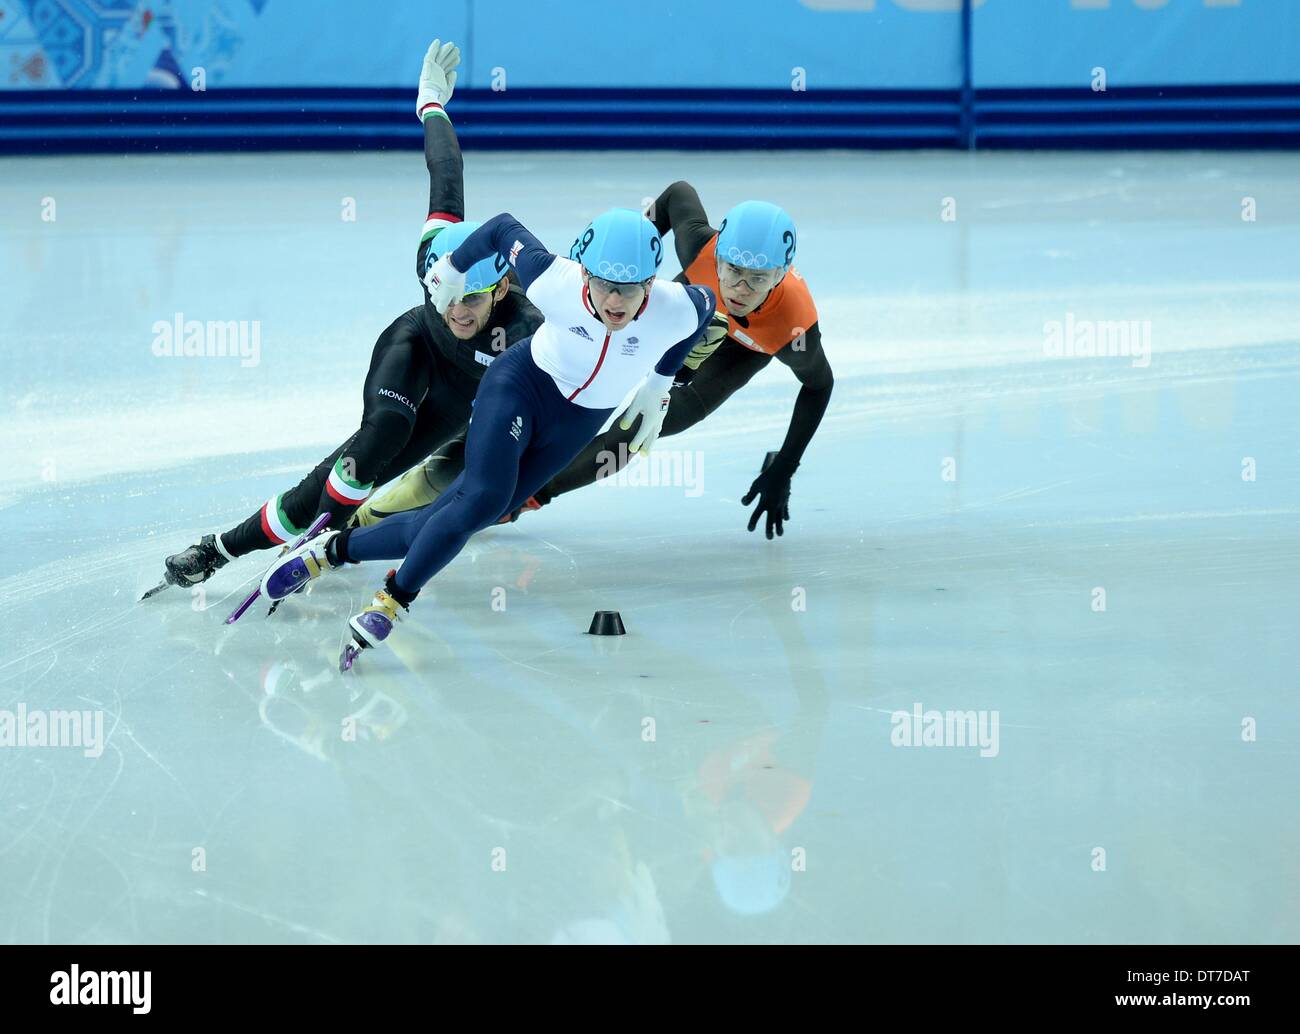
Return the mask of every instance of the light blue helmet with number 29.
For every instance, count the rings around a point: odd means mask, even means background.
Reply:
[[[594,219],[572,245],[569,257],[578,262],[592,275],[614,282],[629,283],[644,281],[656,275],[663,256],[662,241],[653,224],[640,213],[630,209],[611,209]]]
[[[506,276],[509,268],[506,259],[498,254],[493,254],[471,266],[466,275],[464,294],[471,294],[493,288]],[[459,247],[482,224],[474,221],[463,221],[445,227],[434,236],[426,253],[425,274],[435,261]]]
[[[721,224],[716,250],[717,257],[736,266],[752,269],[786,269],[793,263],[796,249],[796,235],[794,223],[788,214],[778,206],[766,201],[744,201],[730,210]]]

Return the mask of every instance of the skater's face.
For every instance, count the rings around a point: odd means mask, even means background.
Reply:
[[[504,280],[491,290],[464,295],[458,302],[450,304],[443,315],[444,322],[458,339],[467,340],[480,333],[486,326],[490,318],[493,305],[503,299],[508,291],[508,283]]]
[[[734,316],[747,316],[765,300],[773,288],[780,282],[784,275],[784,269],[752,269],[734,265],[719,258],[718,269],[720,292],[728,313]]]
[[[598,316],[609,330],[618,330],[628,325],[637,314],[645,300],[653,278],[639,283],[616,283],[592,276],[584,271],[584,277],[588,285],[591,302]]]

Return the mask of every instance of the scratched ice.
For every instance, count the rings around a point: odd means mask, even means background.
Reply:
[[[781,435],[798,386],[777,363],[698,429],[661,445],[684,464],[677,484],[592,488],[477,539],[417,604],[395,648],[345,679],[333,669],[345,622],[378,583],[379,569],[350,570],[266,620],[258,609],[228,632],[220,621],[263,565],[253,557],[228,566],[199,597],[175,589],[137,605],[167,553],[236,520],[295,479],[356,424],[361,377],[376,333],[417,299],[411,264],[426,189],[419,154],[1,161],[0,435],[8,457],[0,502],[0,711],[102,710],[103,751],[14,745],[0,749],[0,939],[8,941],[1293,941],[1300,937],[1297,677],[1300,360],[1300,157],[1273,155],[468,155],[470,216],[511,210],[560,251],[591,214],[691,179],[715,218],[747,195],[783,202],[801,226],[799,264],[813,288],[837,382],[831,409],[795,480],[789,534],[772,544],[745,532],[739,498]],[[155,357],[153,324],[184,319],[259,321],[258,360]],[[915,710],[961,711],[997,725],[996,745],[898,746]],[[1090,333],[1116,335],[1123,322],[1127,355],[1054,355]],[[594,609],[620,609],[630,633],[619,641],[583,636]]]

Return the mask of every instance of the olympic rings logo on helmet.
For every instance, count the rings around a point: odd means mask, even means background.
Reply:
[[[598,264],[597,273],[602,277],[618,282],[632,283],[640,280],[639,266],[634,264],[629,265],[619,262],[602,261]]]
[[[726,259],[734,265],[752,269],[767,268],[771,262],[766,253],[754,253],[731,245],[727,250]]]

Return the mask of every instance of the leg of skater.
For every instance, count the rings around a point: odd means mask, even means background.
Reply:
[[[492,366],[482,384],[466,443],[466,469],[433,506],[392,517],[374,526],[348,530],[305,545],[271,568],[263,587],[269,599],[281,598],[330,568],[346,563],[404,558],[400,568],[389,575],[373,603],[350,621],[358,649],[384,642],[400,609],[408,608],[426,583],[455,557],[474,533],[492,525],[514,502],[529,495],[573,458],[609,415],[609,410],[583,408],[565,399],[548,376],[535,366],[528,349],[521,344]]]
[[[320,513],[330,512],[332,528],[342,527],[368,494],[379,474],[412,438],[417,409],[429,390],[430,372],[420,326],[420,309],[412,310],[395,320],[377,339],[363,392],[363,416],[358,430],[324,459],[293,488],[274,497],[238,525],[218,535],[204,536],[199,543],[165,559],[168,583],[190,585],[205,581],[230,560],[260,550],[282,545],[301,535]],[[461,403],[461,412],[446,415],[448,433],[453,433],[458,420],[463,423],[469,405]]]
[[[425,510],[392,518],[408,531],[416,527],[416,518],[424,516],[400,568],[390,574],[372,604],[349,621],[356,646],[344,652],[341,666],[346,670],[359,649],[378,645],[386,639],[400,608],[408,609],[424,585],[460,552],[472,534],[494,524],[501,515],[518,506],[575,456],[606,419],[610,411],[584,408],[566,400],[548,377],[529,362],[520,364],[519,380],[502,378],[502,390],[489,393],[486,379],[466,443],[466,470],[439,500]],[[339,549],[341,560],[363,560],[371,549],[385,548],[384,523],[347,536]],[[389,539],[385,544],[390,551],[395,544]],[[363,540],[375,539],[373,547]]]
[[[405,557],[396,581],[400,590],[411,597],[457,553],[472,534],[495,523],[522,492],[531,493],[578,452],[609,415],[609,410],[584,408],[564,399],[552,381],[532,362],[530,351],[522,344],[494,364],[483,381],[466,441],[464,470],[431,507],[399,514],[372,527],[349,530],[337,548],[341,559],[354,562]]]
[[[373,497],[354,513],[350,524],[359,527],[369,526],[396,515],[430,505],[446,492],[464,468],[465,431],[433,450],[423,462],[411,467],[397,481],[380,495]]]
[[[497,516],[513,498],[520,458],[536,422],[523,420],[523,411],[530,406],[530,384],[516,373],[522,343],[491,366],[480,387],[467,446],[467,468],[433,507],[405,513],[374,526],[322,535],[282,558],[267,571],[262,590],[273,602],[299,589],[303,584],[344,563],[409,558],[408,576],[420,571],[420,580],[397,591],[406,603],[432,574],[454,556],[474,532]],[[457,511],[451,519],[440,519],[445,511]]]

